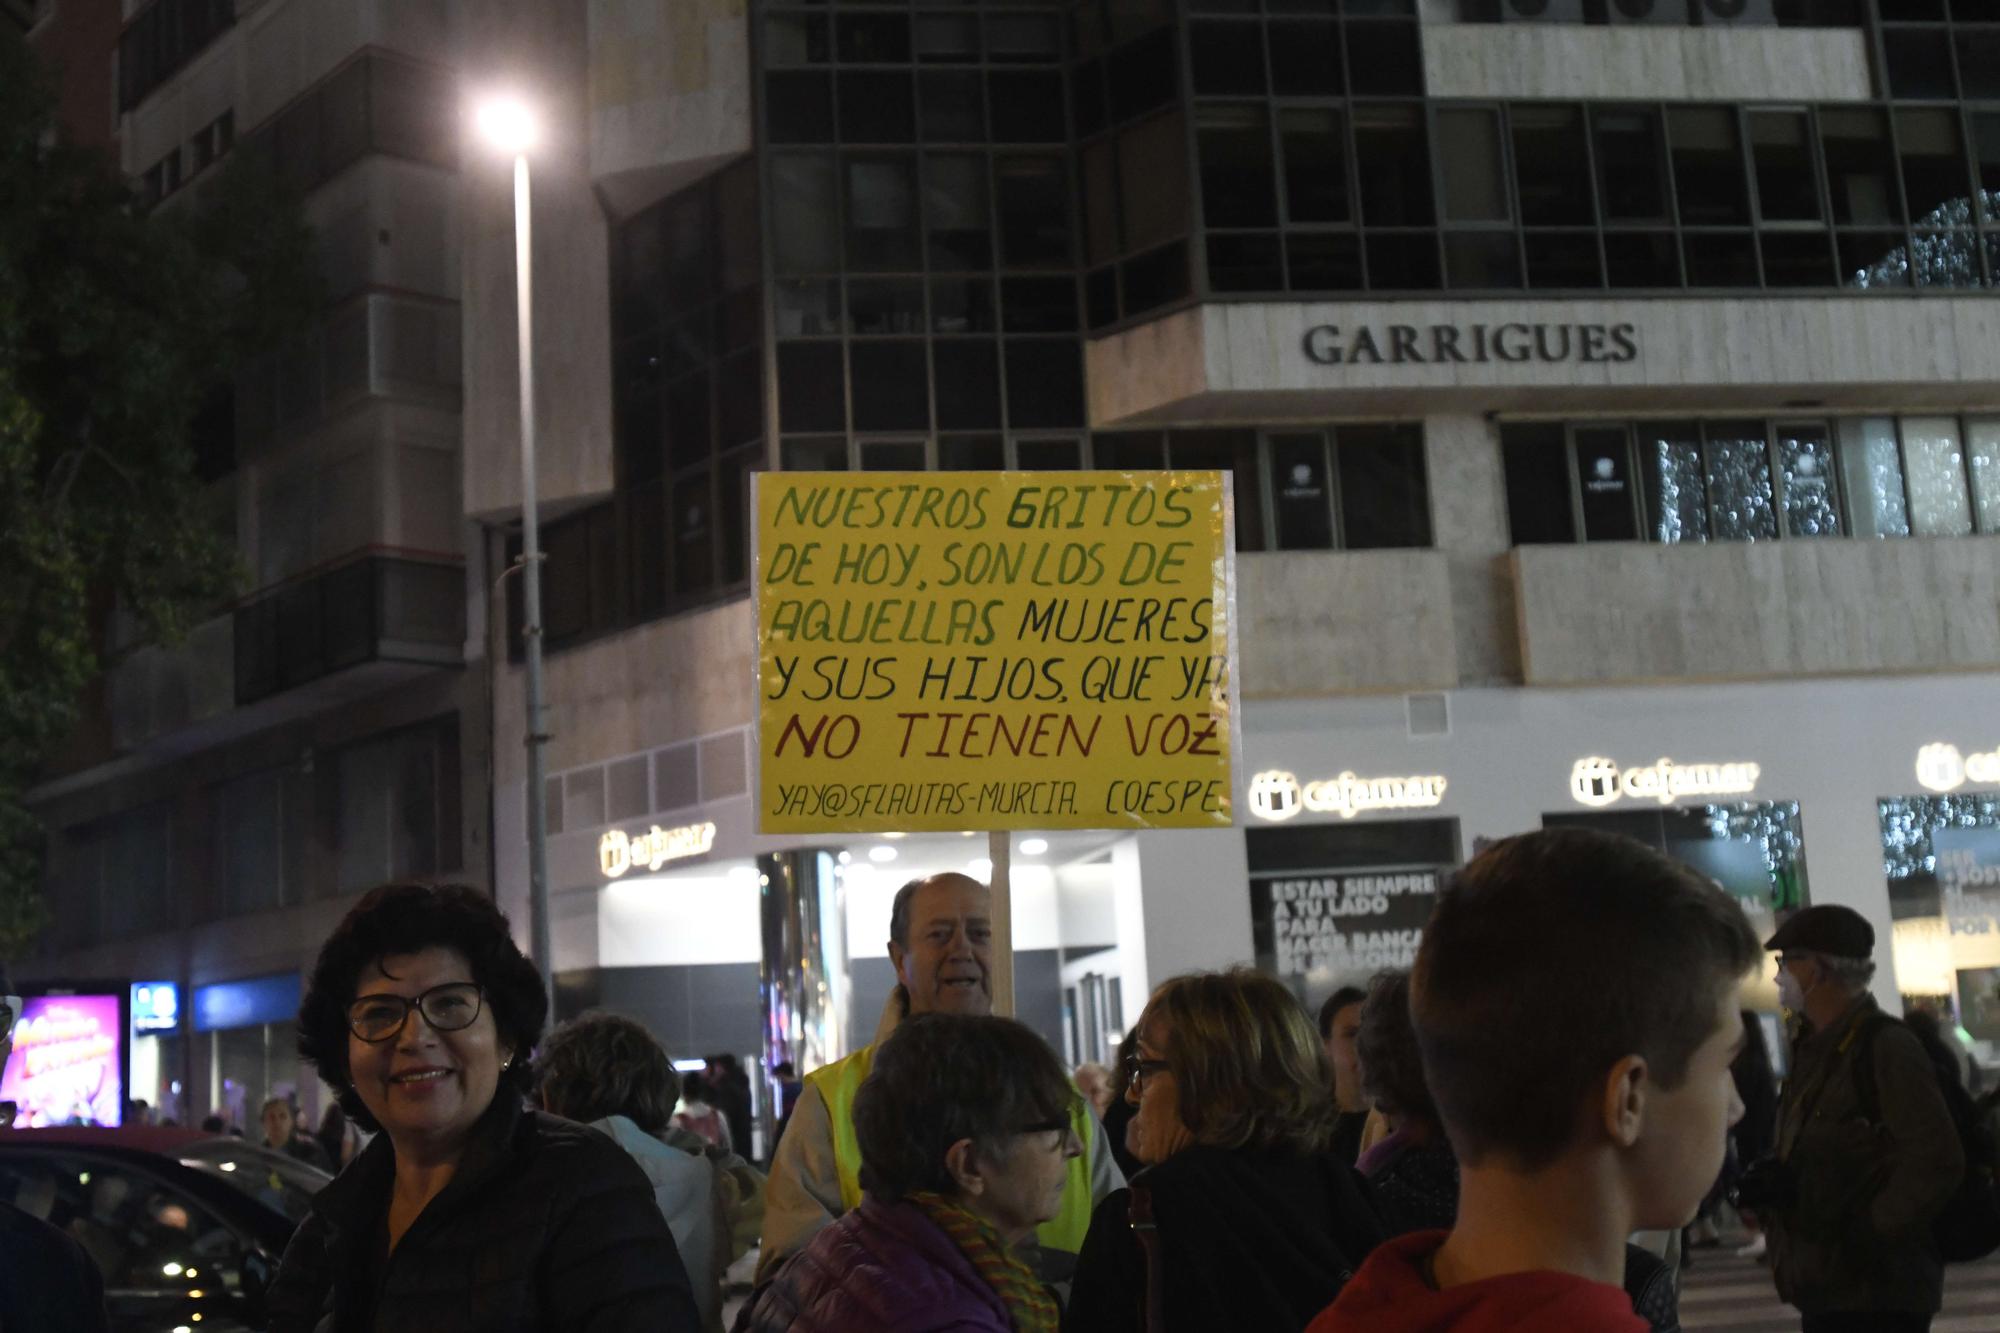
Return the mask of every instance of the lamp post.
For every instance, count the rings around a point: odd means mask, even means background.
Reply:
[[[527,795],[531,951],[553,1016],[554,1000],[549,912],[543,704],[541,585],[536,472],[529,151],[538,140],[538,127],[531,109],[517,98],[497,97],[481,102],[474,113],[479,132],[492,146],[512,156],[516,269],[522,489],[524,641],[526,705]]]

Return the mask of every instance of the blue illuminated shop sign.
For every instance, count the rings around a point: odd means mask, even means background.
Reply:
[[[196,1033],[292,1021],[296,1018],[301,996],[301,977],[297,972],[200,986],[194,988],[193,1027]]]
[[[181,1018],[179,985],[171,981],[151,981],[132,984],[130,1009],[132,1026],[134,1033],[157,1033],[179,1030]]]

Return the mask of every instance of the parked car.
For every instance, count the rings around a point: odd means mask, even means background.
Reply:
[[[0,1198],[64,1230],[89,1252],[103,1273],[111,1326],[117,1333],[247,1333],[265,1328],[264,1295],[290,1236],[316,1191],[332,1178],[323,1171],[241,1139],[181,1128],[54,1128],[0,1132]]]

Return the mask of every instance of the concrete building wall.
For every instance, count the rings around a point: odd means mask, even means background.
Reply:
[[[1239,554],[1237,562],[1238,651],[1243,697],[1309,697],[1338,693],[1452,687],[1458,680],[1450,573],[1442,552],[1420,551],[1302,552]]]
[[[1636,544],[1519,547],[1512,556],[1526,684],[1542,685],[2000,669],[2000,536],[1886,541],[1844,540],[1663,546]]]
[[[748,0],[589,0],[590,172],[614,215],[627,216],[752,148],[752,117]]]
[[[1440,24],[1427,18],[1422,36],[1427,91],[1433,98],[1554,99],[1582,98],[1784,102],[1860,101],[1874,96],[1866,30],[1858,28],[1727,28],[1655,26],[1611,27],[1559,24]]]
[[[510,89],[537,109],[543,139],[531,156],[538,497],[545,517],[610,492],[613,485],[610,349],[606,218],[591,177],[587,6],[534,4],[526,0],[484,0],[460,7],[467,94]],[[510,162],[468,139],[461,170],[463,195],[462,308],[469,335],[464,341],[464,500],[469,515],[488,520],[518,509],[521,497],[513,184]]]

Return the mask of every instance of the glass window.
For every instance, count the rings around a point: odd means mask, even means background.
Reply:
[[[997,428],[1002,424],[997,349],[990,340],[938,339],[931,346],[936,389],[936,411],[940,429]]]
[[[1979,28],[1960,27],[1955,34],[1959,72],[1964,98],[1969,101],[2000,98],[2000,28],[1990,27]],[[1983,18],[2000,18],[2000,12],[1988,8]],[[1966,17],[1966,5],[1957,6],[1961,20]]]
[[[1662,543],[1701,542],[1709,541],[1709,518],[1699,430],[1693,423],[1639,423],[1637,430],[1646,512],[1652,538]]]
[[[765,24],[764,62],[767,67],[776,67],[827,63],[830,58],[827,18],[821,15],[786,15],[767,18]]]
[[[985,269],[992,266],[991,224],[987,188],[987,164],[984,155],[958,154],[931,154],[925,159],[923,204],[931,267],[936,270]]]
[[[1359,290],[1363,285],[1360,241],[1357,235],[1333,233],[1290,233],[1285,238],[1291,290],[1299,292]]]
[[[1311,550],[1333,548],[1331,476],[1323,433],[1272,435],[1269,439],[1273,514],[1276,522],[1275,550]]]
[[[1002,262],[1008,267],[1039,267],[1067,265],[1071,262],[1067,188],[1061,158],[1009,154],[996,159],[996,179]]]
[[[1016,467],[1022,470],[1048,471],[1079,470],[1082,465],[1081,441],[1073,439],[1030,439],[1016,441]]]
[[[1284,286],[1280,237],[1276,234],[1210,233],[1205,244],[1209,285],[1214,291],[1281,291]]]
[[[1085,421],[1081,352],[1074,339],[1011,339],[1006,340],[1004,353],[1008,423],[1012,429],[1074,428]]]
[[[1833,220],[1839,224],[1890,224],[1900,220],[1894,162],[1883,112],[1870,108],[1823,108],[1819,113],[1820,134],[1833,207]]]
[[[1760,215],[1763,222],[1823,221],[1823,211],[1809,143],[1806,113],[1786,111],[1755,111],[1748,113],[1748,126],[1757,185]]]
[[[1669,217],[1665,179],[1661,169],[1662,153],[1659,113],[1649,108],[1599,108],[1592,113],[1603,216],[1609,221],[1666,221]]]
[[[1002,438],[998,435],[946,436],[938,439],[938,468],[942,471],[991,471],[1004,470],[1005,456]]]
[[[838,279],[783,279],[774,284],[774,301],[777,332],[781,337],[835,334],[843,329],[841,285]]]
[[[928,375],[925,343],[914,340],[854,343],[850,349],[854,426],[855,430],[924,430],[929,428]]]
[[[336,797],[337,890],[350,893],[387,880],[425,876],[457,868],[459,847],[454,804],[449,804],[456,784],[456,719],[446,719],[443,723],[412,728],[347,747],[335,756]]]
[[[1429,155],[1420,108],[1405,105],[1361,103],[1352,109],[1363,222],[1371,226],[1425,226],[1433,221]]]
[[[1744,232],[1683,233],[1682,244],[1688,286],[1698,288],[1728,288],[1755,287],[1759,285],[1759,258],[1755,237],[1751,232]]]
[[[1705,479],[1712,512],[1713,533],[1718,540],[1769,540],[1777,536],[1767,438],[1763,422],[1716,422],[1706,426]]]
[[[1106,470],[1139,470],[1158,469],[1165,466],[1164,439],[1159,431],[1133,431],[1129,432],[1101,432],[1093,437],[1094,466]]]
[[[847,143],[905,143],[915,138],[915,114],[913,92],[910,76],[902,72],[864,72],[848,70],[837,74],[837,97],[841,139]]]
[[[1436,136],[1443,177],[1445,219],[1454,222],[1505,221],[1510,218],[1497,111],[1481,108],[1440,109],[1436,114]]]
[[[1447,232],[1444,241],[1449,285],[1454,288],[1477,289],[1512,289],[1522,286],[1520,254],[1515,233],[1511,231],[1483,232]],[[1591,247],[1590,259],[1594,265],[1594,236],[1586,238]]]
[[[907,334],[923,332],[924,327],[924,283],[919,279],[854,279],[848,283],[848,308],[853,333],[864,335]]]
[[[863,441],[859,447],[862,471],[926,471],[925,445],[920,441]]]
[[[1417,23],[1390,20],[1386,22],[1350,22],[1345,27],[1352,93],[1365,96],[1421,94],[1424,90],[1422,57]]]
[[[994,331],[997,327],[997,318],[993,302],[993,282],[989,274],[973,277],[935,279],[931,284],[931,318],[933,331],[947,334]]]
[[[1575,106],[1517,106],[1510,109],[1509,116],[1522,221],[1529,226],[1595,223],[1582,113]]]
[[[924,138],[930,142],[961,142],[984,143],[986,139],[983,81],[977,73],[925,72],[918,79],[922,107]]]
[[[1094,267],[1115,259],[1120,252],[1120,238],[1117,193],[1117,154],[1114,140],[1105,137],[1087,145],[1080,152],[1080,203],[1084,220],[1085,263]]]
[[[837,343],[780,342],[777,349],[780,429],[787,431],[840,431],[846,429],[845,378],[841,346]]]
[[[1778,465],[1785,512],[1785,535],[1792,537],[1839,536],[1842,532],[1836,484],[1836,470],[1832,440],[1824,423],[1779,423],[1775,432]]]
[[[786,471],[848,471],[848,446],[845,437],[802,437],[785,439],[781,443],[781,466]],[[669,803],[663,795],[662,808],[677,808],[675,803]],[[656,784],[661,772],[656,769]]]
[[[1916,536],[1961,536],[1971,534],[1973,525],[1965,462],[1957,419],[1948,417],[1908,417],[1900,421],[1912,527]]]
[[[1539,289],[1594,289],[1604,285],[1596,233],[1585,230],[1537,230],[1524,233],[1528,286]]]
[[[1336,437],[1343,545],[1347,549],[1426,547],[1431,544],[1431,527],[1421,426],[1411,425],[1342,427]]]
[[[1194,91],[1199,95],[1260,95],[1265,91],[1264,36],[1261,23],[1237,21],[1211,22],[1194,21],[1188,25]]]
[[[1336,96],[1342,92],[1342,59],[1338,25],[1332,20],[1274,21],[1267,23],[1272,89],[1277,95]]]
[[[1682,224],[1691,226],[1740,224],[1748,221],[1744,171],[1734,110],[1720,107],[1676,107],[1668,112],[1671,159]]]
[[[1983,218],[1989,225],[2000,224],[2000,113],[1988,112],[1972,115],[1975,155]]]
[[[993,140],[997,143],[1061,143],[1069,137],[1065,115],[1063,80],[1060,71],[1001,71],[988,74]]]
[[[1113,50],[1106,58],[1107,82],[1113,121],[1122,122],[1153,108],[1172,102],[1179,95],[1179,75],[1175,42],[1175,28],[1170,25],[1158,28],[1146,36]]]
[[[1197,146],[1204,222],[1211,227],[1241,227],[1274,226],[1277,220],[1275,168],[1267,109],[1263,104],[1233,104],[1216,106],[1202,105],[1196,109]]]
[[[990,15],[986,21],[988,58],[994,62],[1053,63],[1061,58],[1060,24],[1055,15],[1039,14]]]
[[[1012,277],[1002,280],[1002,295],[1005,331],[1010,333],[1067,331],[1078,328],[1077,291],[1075,281],[1067,276],[1054,277]]]
[[[1119,209],[1124,225],[1124,247],[1130,251],[1144,251],[1189,232],[1190,218],[1184,121],[1179,112],[1152,118],[1121,133],[1117,141]]]
[[[826,72],[786,70],[768,72],[765,77],[767,134],[772,143],[825,143],[834,140],[832,76]]]
[[[1279,111],[1279,129],[1282,152],[1287,219],[1292,222],[1345,222],[1350,216],[1341,112],[1328,108],[1284,108]]]
[[[702,593],[714,586],[714,507],[707,468],[676,480],[672,489],[673,505],[670,515],[672,542],[672,578],[674,593],[683,597]]]
[[[840,15],[837,32],[840,59],[849,63],[907,63],[910,57],[909,19],[898,14],[863,13]]]
[[[1911,224],[1917,228],[1970,225],[1970,195],[1957,112],[1938,109],[1903,109],[1896,113],[1897,136]]]
[[[1886,27],[1881,34],[1891,96],[1900,99],[1951,99],[1956,93],[1949,31],[1943,28]]]
[[[773,156],[771,170],[774,197],[784,203],[773,208],[775,265],[781,274],[838,271],[840,258],[835,162],[831,155],[782,153]]]
[[[1680,286],[1682,281],[1679,250],[1672,232],[1649,231],[1645,232],[1606,232],[1603,237],[1606,266],[1610,285],[1617,288],[1664,288]]]
[[[1175,242],[1125,261],[1119,268],[1124,300],[1124,314],[1131,316],[1186,296],[1190,289],[1187,248],[1184,242]]]
[[[1624,426],[1577,428],[1572,438],[1586,541],[1632,541],[1638,537],[1637,507],[1629,437]]]
[[[1853,534],[1866,537],[1909,536],[1910,527],[1896,427],[1892,417],[1844,418],[1838,423],[1841,467]]]
[[[1990,534],[2000,533],[2000,418],[1982,418],[1967,421],[1967,439],[1973,494],[1980,532]]]
[[[913,269],[921,266],[913,160],[907,156],[873,157],[854,156],[845,159],[847,234],[847,253],[850,269]],[[792,210],[790,200],[780,192],[780,217]]]
[[[1765,283],[1772,287],[1824,287],[1829,285],[1832,268],[1831,238],[1825,232],[1767,232],[1759,237]]]

